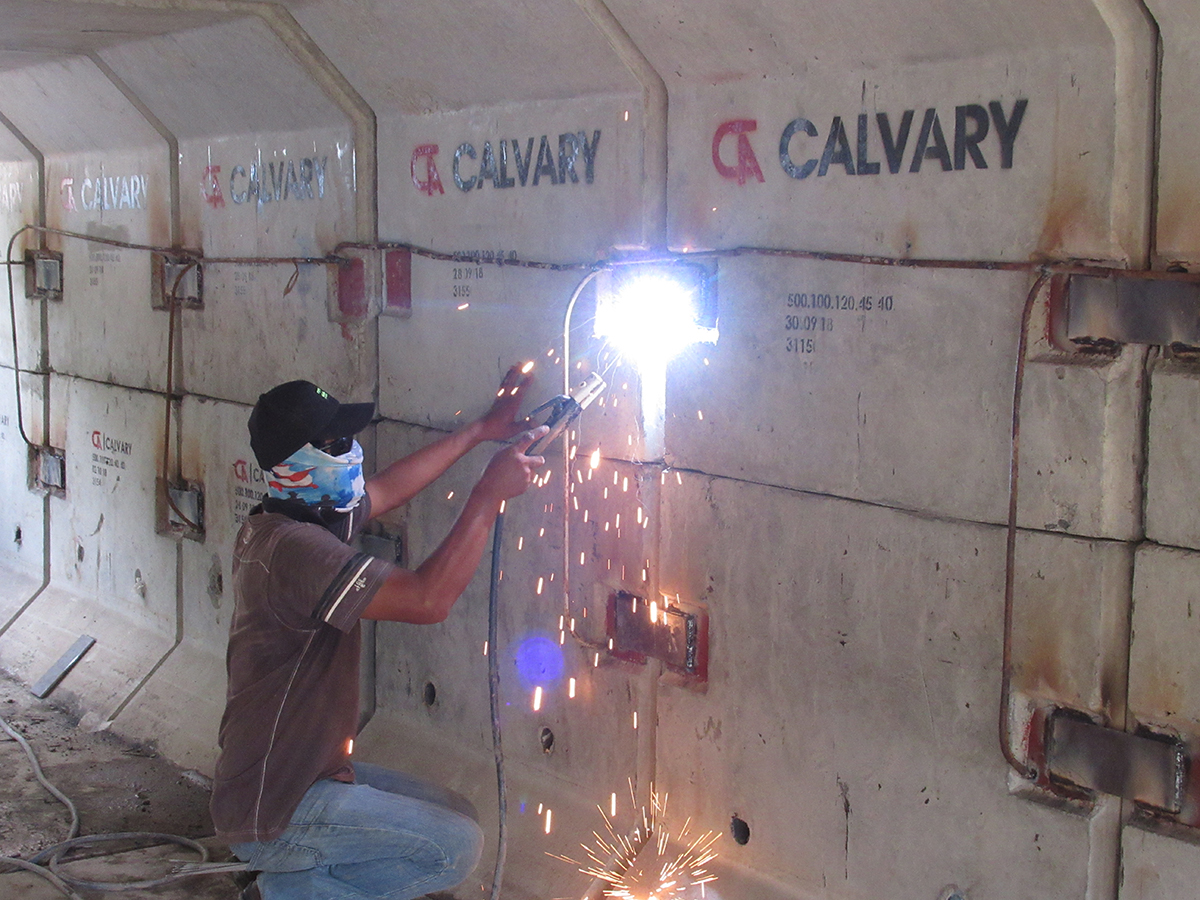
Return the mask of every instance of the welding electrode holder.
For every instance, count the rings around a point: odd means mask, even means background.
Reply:
[[[490,900],[499,900],[507,850],[507,793],[502,745],[500,717],[498,652],[487,653],[488,661],[489,703],[497,781],[499,827],[496,859],[493,872]],[[594,372],[567,395],[554,397],[531,412],[530,419],[547,410],[549,414],[544,424],[549,427],[548,433],[537,440],[525,451],[527,455],[536,455],[540,447],[545,446],[558,437],[575,418],[600,395],[606,386],[604,380]],[[496,516],[493,534],[488,610],[488,631],[487,648],[498,648],[498,613],[504,512]]]
[[[592,373],[568,394],[554,397],[534,409],[530,414],[530,420],[548,410],[548,416],[542,424],[549,427],[548,433],[533,443],[526,452],[527,455],[536,455],[541,448],[550,444],[599,396],[607,385],[598,373]]]

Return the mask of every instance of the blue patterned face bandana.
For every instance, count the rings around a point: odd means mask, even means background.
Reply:
[[[267,481],[269,496],[279,499],[298,499],[312,506],[331,508],[338,512],[348,512],[356,507],[365,494],[365,482],[362,471],[363,451],[358,442],[354,441],[350,450],[341,456],[332,456],[307,444],[271,470]]]

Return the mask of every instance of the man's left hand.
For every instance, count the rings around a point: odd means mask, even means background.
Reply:
[[[506,441],[528,426],[528,420],[517,416],[527,390],[533,379],[532,373],[522,373],[522,367],[514,365],[508,371],[502,381],[496,397],[489,411],[479,419],[479,440]]]

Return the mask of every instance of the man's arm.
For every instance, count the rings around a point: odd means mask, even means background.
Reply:
[[[524,492],[532,480],[534,469],[543,463],[543,457],[523,455],[532,443],[548,431],[543,426],[525,434],[519,441],[496,454],[468,498],[461,514],[440,546],[416,570],[395,569],[379,589],[362,614],[363,618],[419,624],[431,624],[443,621],[472,578],[487,545],[489,532],[503,502]]]
[[[524,423],[516,421],[516,416],[532,376],[513,366],[505,375],[491,408],[483,417],[397,461],[367,480],[365,487],[371,501],[371,514],[373,518],[384,514],[404,504],[444,473],[449,467],[481,442],[489,440],[507,440],[520,431]]]

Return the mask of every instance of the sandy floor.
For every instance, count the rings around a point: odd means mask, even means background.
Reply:
[[[76,727],[77,717],[52,695],[48,701],[38,700],[23,686],[0,674],[0,716],[32,745],[46,778],[78,806],[81,835],[141,831],[179,835],[206,843],[213,830],[207,809],[208,787],[200,775],[179,770],[148,747],[131,745],[107,733],[89,733]],[[0,730],[0,856],[27,857],[66,838],[70,822],[69,811],[38,784],[26,756],[17,743]],[[135,881],[161,877],[174,867],[170,860],[193,861],[197,856],[187,848],[170,845],[70,863],[67,871],[94,881]],[[240,889],[232,874],[193,877],[164,887],[105,895],[94,891],[79,891],[86,900],[107,896],[139,900],[236,900]],[[29,873],[0,874],[0,900],[60,900],[64,895],[43,879]],[[226,848],[212,844],[213,859],[227,859]]]

